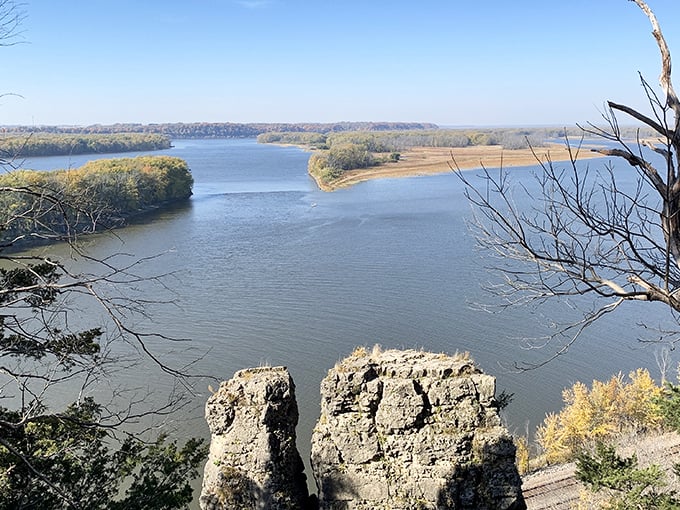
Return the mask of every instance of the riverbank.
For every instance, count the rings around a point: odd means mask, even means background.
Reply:
[[[402,152],[399,161],[368,168],[346,171],[339,178],[329,182],[324,182],[313,176],[320,190],[331,192],[339,188],[348,187],[367,180],[386,178],[398,178],[431,175],[450,172],[454,160],[459,169],[466,170],[484,167],[490,168],[527,166],[537,164],[537,158],[541,161],[563,162],[570,160],[571,156],[567,148],[560,144],[549,144],[545,146],[532,149],[514,149],[506,150],[499,146],[472,146],[457,148],[444,148],[418,147]],[[590,147],[583,147],[578,153],[574,152],[574,156],[579,160],[604,157],[600,154],[590,151]]]
[[[46,132],[26,133],[9,131],[4,133],[0,137],[0,149],[6,158],[69,156],[85,154],[104,154],[134,152],[144,152],[168,149],[172,147],[170,138],[164,134],[146,133],[50,133]]]

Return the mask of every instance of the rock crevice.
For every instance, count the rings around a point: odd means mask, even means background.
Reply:
[[[298,411],[293,380],[284,367],[262,367],[238,371],[231,380],[222,383],[217,391],[209,399],[206,406],[206,418],[212,435],[209,456],[204,471],[203,488],[200,500],[201,508],[213,510],[254,509],[288,510],[305,508],[308,504],[308,494],[303,462],[297,450],[295,429],[298,419]]]
[[[521,494],[521,481],[515,466],[515,449],[510,436],[501,424],[495,399],[495,378],[482,373],[467,356],[450,356],[419,351],[387,351],[359,349],[328,372],[321,384],[321,414],[312,437],[311,459],[313,474],[318,490],[318,500],[308,498],[299,455],[295,447],[295,428],[297,417],[293,382],[284,367],[252,369],[238,372],[231,381],[224,382],[208,402],[206,414],[213,435],[210,456],[206,467],[201,504],[204,509],[277,509],[318,508],[324,510],[383,510],[438,509],[517,510],[526,508]]]

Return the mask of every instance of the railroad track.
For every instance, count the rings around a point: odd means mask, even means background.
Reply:
[[[575,479],[575,465],[572,463],[550,467],[524,477],[522,490],[528,510],[569,510],[576,508],[583,485]],[[636,452],[640,466],[652,464],[657,464],[670,473],[672,465],[680,461],[680,437],[676,434],[662,434],[632,441],[630,446],[624,446],[619,449],[620,455],[628,456]],[[678,479],[670,479],[672,488],[678,489]]]
[[[545,510],[549,509],[560,510],[570,509],[579,498],[579,492],[582,486],[574,477],[574,464],[569,464],[546,471],[534,474],[527,478],[523,485],[523,493],[528,510]]]

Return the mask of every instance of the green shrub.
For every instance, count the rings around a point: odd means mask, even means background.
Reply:
[[[666,485],[665,476],[658,465],[652,465],[645,468],[638,468],[636,455],[624,458],[617,455],[614,447],[602,443],[598,443],[593,453],[582,452],[578,455],[576,463],[576,478],[588,486],[592,491],[597,492],[604,490],[608,492],[610,497],[603,507],[618,510],[668,510],[680,508],[680,502],[675,491],[663,491]]]

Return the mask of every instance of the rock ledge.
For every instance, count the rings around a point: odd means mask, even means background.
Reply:
[[[200,504],[202,509],[217,510],[252,509],[284,510],[306,508],[308,496],[304,466],[297,449],[295,428],[298,421],[298,411],[293,380],[284,367],[262,367],[242,370],[236,373],[231,380],[221,383],[219,390],[210,397],[206,405],[206,418],[212,435],[209,456],[205,468]]]

